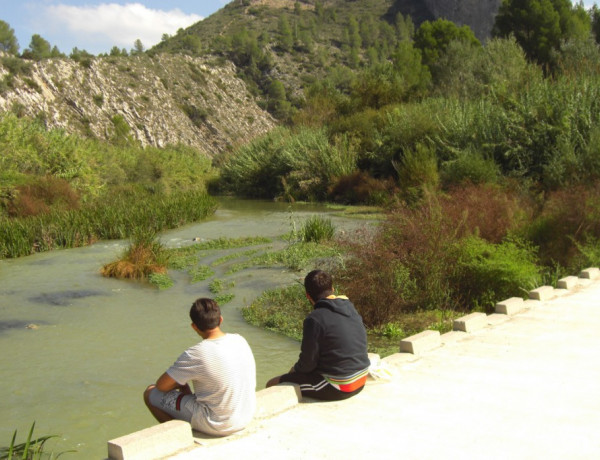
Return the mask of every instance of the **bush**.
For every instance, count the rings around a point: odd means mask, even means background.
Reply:
[[[152,230],[142,229],[136,229],[129,247],[125,252],[120,260],[104,265],[101,271],[103,276],[121,279],[145,280],[154,274],[165,274],[168,261],[167,254],[162,244],[158,241],[156,233]],[[158,278],[154,278],[157,285],[164,284],[164,279]]]
[[[79,195],[66,180],[51,176],[46,176],[37,178],[29,184],[17,186],[11,196],[5,204],[8,215],[12,217],[27,217],[49,212],[50,209],[61,210],[70,210],[79,208]]]
[[[403,205],[393,210],[374,233],[363,232],[345,239],[342,244],[348,248],[349,254],[344,266],[335,273],[348,296],[354,301],[368,327],[377,327],[398,321],[404,314],[419,311],[467,311],[490,300],[491,296],[497,295],[496,301],[507,292],[518,295],[520,287],[539,280],[532,275],[535,268],[532,247],[504,239],[520,221],[522,210],[517,200],[499,188],[476,186],[452,190],[446,195],[425,191],[422,201],[413,206]],[[485,286],[485,292],[475,292],[468,283]],[[493,269],[504,278],[491,284]],[[466,285],[474,294],[463,293]]]
[[[339,137],[331,145],[324,129],[301,128],[295,131],[285,128],[277,128],[266,135],[241,148],[224,161],[221,173],[220,183],[225,191],[232,192],[242,196],[260,198],[277,198],[289,200],[306,199],[324,199],[330,184],[338,177],[353,172],[356,168],[356,151],[349,138]]]
[[[541,278],[539,269],[536,262],[535,248],[517,240],[507,240],[499,244],[492,244],[478,237],[468,237],[458,243],[457,269],[454,277],[452,290],[460,299],[460,303],[469,309],[484,310],[488,313],[492,313],[495,303],[506,298],[523,296],[530,290],[540,285]]]
[[[310,242],[319,243],[323,241],[328,241],[332,239],[335,233],[335,229],[330,219],[324,218],[320,216],[312,216],[305,221],[302,225],[301,232],[301,237],[302,241],[307,243]]]
[[[392,179],[383,180],[377,179],[362,171],[357,171],[351,174],[339,177],[328,189],[328,198],[336,203],[351,204],[382,205],[389,201],[396,191],[396,185]]]
[[[577,186],[549,194],[540,212],[532,222],[523,228],[522,235],[539,247],[540,258],[543,264],[550,266],[557,264],[577,272],[581,267],[578,262],[580,253],[578,246],[586,247],[588,242],[600,237],[600,183],[592,186]]]

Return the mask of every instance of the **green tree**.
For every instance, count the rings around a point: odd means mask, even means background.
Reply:
[[[134,47],[132,50],[131,54],[134,55],[138,55],[143,53],[145,48],[141,40],[139,38],[134,41]]]
[[[286,15],[281,15],[279,22],[279,47],[283,50],[289,52],[292,48],[294,41],[292,30]]]
[[[399,41],[408,40],[412,40],[415,32],[415,27],[411,17],[408,15],[404,16],[400,13],[397,13],[395,24],[397,37]]]
[[[590,30],[591,25],[589,16],[580,4],[573,6],[570,0],[503,0],[496,18],[492,33],[496,37],[506,37],[513,35],[522,47],[529,58],[543,65],[551,64],[552,51],[558,50],[562,41],[575,38],[585,39]]]
[[[53,50],[49,42],[42,37],[38,34],[34,34],[31,39],[28,49],[23,53],[23,57],[30,59],[37,60],[48,58],[52,57]]]
[[[423,22],[416,32],[414,38],[415,46],[421,50],[424,64],[430,66],[436,62],[452,41],[463,41],[478,46],[482,45],[468,26],[459,27],[452,22],[444,19],[439,19],[433,22],[427,21]]]
[[[18,41],[14,33],[14,31],[7,22],[0,20],[0,50],[9,54],[17,55],[19,48]]]

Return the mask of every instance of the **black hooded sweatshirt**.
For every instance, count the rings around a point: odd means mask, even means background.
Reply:
[[[295,372],[309,373],[314,371],[324,376],[341,378],[353,375],[368,368],[370,363],[367,353],[367,339],[366,330],[361,317],[352,303],[344,296],[332,296],[316,301],[313,310],[303,322],[303,335],[299,360],[294,366]]]

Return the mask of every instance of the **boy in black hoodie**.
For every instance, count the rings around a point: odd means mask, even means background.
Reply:
[[[363,388],[366,381],[370,363],[367,353],[367,335],[362,319],[351,302],[344,296],[334,296],[331,275],[320,270],[313,270],[305,277],[304,284],[306,295],[314,308],[304,321],[301,351],[298,362],[293,366],[289,373],[273,378],[267,383],[267,387],[286,382],[294,383],[299,385],[303,396],[324,400],[342,400],[358,394]]]

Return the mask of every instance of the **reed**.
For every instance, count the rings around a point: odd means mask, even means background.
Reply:
[[[0,218],[0,258],[10,258],[24,256],[36,252],[60,248],[78,247],[98,240],[130,238],[138,229],[150,229],[157,232],[202,219],[215,212],[217,202],[204,192],[193,191],[174,193],[168,196],[137,194],[133,196],[115,195],[95,202],[78,210],[58,211],[47,214],[23,218]]]

